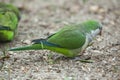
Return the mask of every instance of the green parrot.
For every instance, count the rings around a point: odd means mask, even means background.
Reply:
[[[17,8],[11,4],[8,4],[0,2],[0,12],[1,10],[4,11],[11,11],[15,13],[18,18],[19,21],[21,17],[20,14],[20,13],[18,9],[19,8]]]
[[[16,29],[18,25],[18,23],[20,19],[20,14],[18,9],[12,5],[10,4],[0,3],[0,42],[5,42],[13,40],[14,37],[16,32]]]
[[[8,49],[11,51],[29,50],[40,50],[45,49],[60,53],[61,54],[62,54],[67,57],[74,57],[78,55],[83,53],[85,49],[89,46],[94,38],[99,34],[101,34],[102,26],[100,23],[94,20],[90,20],[77,24],[75,24],[67,25],[59,31],[54,34],[50,36],[45,39],[36,39],[32,41],[33,44],[27,46],[14,48]]]

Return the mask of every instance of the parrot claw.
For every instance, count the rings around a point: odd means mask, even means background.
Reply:
[[[53,59],[56,60],[64,60],[71,59],[71,58],[59,55],[56,55],[56,57],[55,55]],[[73,58],[72,57],[72,59],[73,59]]]
[[[89,59],[91,59],[91,57],[86,56],[88,57],[83,57],[79,56],[75,57],[71,58],[73,57],[68,57],[62,56],[58,55],[60,56],[55,56],[53,60],[55,61],[60,60],[68,60],[79,61],[83,63],[93,63],[93,61]]]
[[[76,57],[72,60],[77,61],[79,61],[85,63],[93,63],[93,61],[89,60],[92,58],[87,56],[87,57],[76,56],[78,57]]]

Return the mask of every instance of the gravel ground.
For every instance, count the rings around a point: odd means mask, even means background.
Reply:
[[[90,56],[93,61],[93,63],[84,63],[70,59],[66,59],[62,58],[55,60],[55,58],[57,54],[53,52],[47,50],[33,51],[8,52],[5,54],[9,54],[8,58],[4,60],[0,60],[0,66],[2,66],[2,68],[0,72],[0,80],[120,80],[120,0],[89,0],[86,2],[81,1],[83,0],[0,0],[0,1],[13,4],[20,9],[21,13],[21,20],[18,27],[18,33],[15,39],[11,43],[1,44],[0,45],[1,50],[2,49],[7,47],[5,46],[15,47],[30,44],[30,40],[40,38],[44,38],[60,29],[61,28],[66,24],[73,23],[77,23],[90,19],[98,20],[98,21],[102,22],[103,26],[103,28],[102,37],[98,36],[94,43],[90,48],[89,46],[82,57],[86,57]],[[2,51],[0,51],[0,55],[3,55]],[[50,56],[52,55],[53,57]]]

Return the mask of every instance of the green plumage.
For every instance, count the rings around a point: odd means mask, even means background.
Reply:
[[[20,13],[18,9],[19,8],[17,8],[11,4],[8,4],[0,2],[0,12],[3,11],[10,11],[15,13],[18,18],[19,21],[20,19],[21,15],[20,17]]]
[[[77,56],[80,52],[82,53],[95,37],[101,32],[102,28],[101,24],[98,22],[93,20],[89,20],[87,21],[79,24],[75,24],[67,25],[63,28],[61,30],[45,39],[37,39],[32,41],[33,43],[34,44],[23,47],[13,48],[9,50],[13,51],[26,50],[34,50],[47,49],[52,51],[57,52],[64,55],[64,56],[69,57],[73,57]]]
[[[18,23],[18,22],[20,18],[19,10],[17,8],[10,4],[0,3],[0,42],[4,42],[13,40],[13,38],[14,38]]]

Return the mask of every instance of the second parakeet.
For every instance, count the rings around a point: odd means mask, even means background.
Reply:
[[[62,54],[67,57],[74,57],[78,55],[83,53],[83,52],[91,43],[94,38],[99,34],[101,34],[102,29],[102,25],[98,22],[94,20],[90,20],[77,24],[73,24],[64,26],[63,28],[54,34],[50,36],[45,39],[37,39],[32,41],[33,44],[26,46],[14,48],[11,48],[10,51],[14,51],[27,50],[41,50],[45,49],[49,50]]]
[[[18,23],[20,19],[20,14],[18,9],[14,6],[10,4],[2,3],[0,1],[0,42],[5,42],[13,40],[13,39],[15,35],[16,30],[18,25]]]

